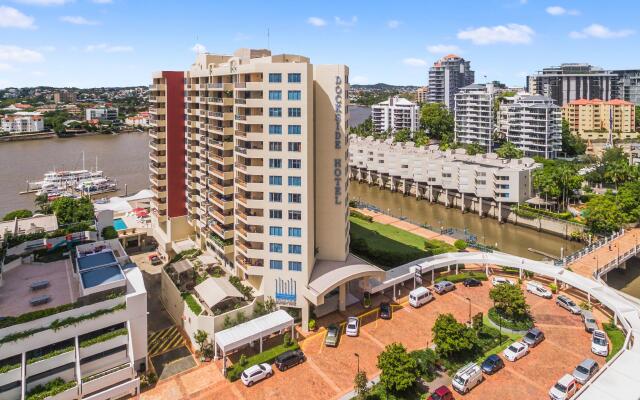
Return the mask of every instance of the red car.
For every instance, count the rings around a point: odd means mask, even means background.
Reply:
[[[439,386],[441,387],[437,388],[429,398],[429,400],[453,400],[454,398],[452,392],[445,386]]]
[[[150,254],[148,257],[148,258],[152,265],[157,265],[162,264],[162,260],[159,258],[157,254]]]

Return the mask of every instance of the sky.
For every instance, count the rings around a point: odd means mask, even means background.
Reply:
[[[289,53],[307,55],[313,63],[345,64],[350,66],[350,83],[368,84],[379,83],[426,86],[428,67],[445,54],[455,53],[470,61],[478,82],[499,80],[510,85],[524,86],[526,75],[548,66],[569,62],[586,62],[609,69],[640,68],[639,24],[640,1],[519,0],[395,1],[360,1],[246,0],[242,1],[148,0],[0,0],[0,87],[35,85],[89,87],[147,85],[154,70],[188,70],[197,52],[230,54],[239,47],[270,48],[273,53]]]

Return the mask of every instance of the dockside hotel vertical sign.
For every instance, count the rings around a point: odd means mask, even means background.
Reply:
[[[342,149],[343,143],[343,134],[342,130],[343,122],[343,101],[344,97],[343,80],[341,76],[337,75],[335,83],[335,95],[334,99],[335,103],[335,149],[338,150]],[[342,205],[343,171],[342,164],[343,160],[342,158],[335,158],[333,164],[334,186],[334,200],[336,205]]]

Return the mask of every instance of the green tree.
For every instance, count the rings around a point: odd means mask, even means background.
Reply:
[[[437,354],[445,358],[460,356],[464,353],[472,353],[476,351],[478,347],[475,332],[465,325],[457,321],[451,313],[439,314],[432,328],[434,338],[433,340],[436,345]]]
[[[640,106],[636,104],[635,109],[635,121],[636,131],[640,131]]]
[[[118,234],[116,230],[113,226],[108,226],[103,228],[101,233],[104,240],[109,240],[118,238]]]
[[[50,204],[48,199],[48,195],[46,194],[40,194],[42,195],[37,195],[34,201],[34,203],[37,209],[37,212],[45,214],[50,214],[53,212]]]
[[[405,347],[399,343],[393,343],[386,346],[384,351],[378,355],[377,367],[381,370],[380,383],[384,389],[394,392],[401,392],[413,386],[418,376],[417,362],[407,352]]]
[[[361,370],[356,373],[354,380],[354,390],[356,394],[356,398],[359,400],[365,400],[367,397],[369,392],[368,383],[368,379],[365,370]]]
[[[632,174],[632,168],[628,163],[626,159],[616,159],[605,164],[605,168],[604,175],[605,181],[612,183],[617,190],[619,184],[629,180]]]
[[[571,133],[569,122],[563,119],[562,122],[562,151],[568,156],[575,156],[584,154],[586,150],[586,144],[578,135]]]
[[[480,145],[476,143],[473,143],[469,144],[465,144],[463,147],[466,151],[468,155],[484,154],[486,153],[486,149]]]
[[[16,218],[20,219],[24,218],[28,218],[32,216],[33,215],[32,211],[25,209],[18,209],[20,210],[15,210],[8,213],[4,215],[3,220],[4,221],[10,221],[15,219]]]
[[[414,132],[414,136],[413,140],[415,145],[415,147],[420,147],[428,145],[429,141],[429,137],[427,135],[425,131],[421,130]]]
[[[372,135],[373,134],[373,130],[372,121],[371,117],[366,118],[362,123],[355,127],[350,127],[350,134],[354,134],[360,137],[367,137]]]
[[[492,288],[489,293],[490,297],[495,303],[495,309],[503,317],[512,321],[517,321],[529,319],[529,308],[522,290],[519,286],[510,284],[500,284]]]
[[[202,351],[204,350],[205,344],[208,339],[209,334],[206,331],[198,329],[194,334],[194,340],[195,340],[199,350]]]
[[[584,213],[586,223],[591,232],[598,234],[609,234],[620,229],[625,222],[625,215],[615,197],[612,193],[608,193],[600,196],[595,196],[590,199],[587,204]]]
[[[501,158],[514,159],[518,159],[523,157],[524,155],[523,151],[519,149],[511,142],[507,141],[499,147],[496,151],[497,155]]]
[[[421,111],[421,124],[428,132],[430,137],[443,140],[444,139],[450,140],[453,135],[454,127],[454,122],[453,115],[447,110],[443,104],[437,103],[427,103],[422,106]]]
[[[404,142],[402,143],[407,142],[411,140],[411,132],[407,129],[404,129],[397,131],[394,135],[393,143]]]
[[[454,247],[455,247],[460,251],[464,250],[468,247],[468,243],[465,241],[461,239],[459,239],[454,242]]]
[[[56,199],[51,203],[51,207],[58,220],[59,225],[67,225],[82,222],[93,221],[94,217],[94,209],[90,199],[85,197],[77,199],[66,197],[61,197]]]
[[[436,352],[431,349],[426,348],[428,349],[412,351],[409,355],[416,360],[418,370],[420,375],[425,376],[428,378],[432,378],[435,372],[436,368],[436,363],[438,358]]]
[[[602,163],[605,165],[618,161],[626,161],[627,157],[624,152],[621,146],[614,146],[609,148],[608,148],[603,152],[602,157]]]

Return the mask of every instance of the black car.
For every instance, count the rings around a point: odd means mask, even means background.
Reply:
[[[473,287],[482,286],[482,282],[480,280],[473,278],[468,278],[463,281],[463,285],[466,287]]]
[[[386,302],[381,302],[379,308],[379,317],[382,319],[391,319],[391,317],[392,313],[390,304]]]
[[[300,364],[306,360],[306,356],[304,354],[301,350],[292,350],[281,354],[275,360],[275,364],[277,368],[281,371],[285,371],[285,370],[294,366]]]
[[[481,365],[482,371],[487,374],[492,374],[498,371],[504,367],[504,362],[498,355],[494,354],[489,356],[485,359]]]
[[[544,334],[540,329],[536,328],[531,328],[525,335],[523,338],[523,342],[527,344],[530,348],[537,346],[540,343],[545,339],[545,335]]]

